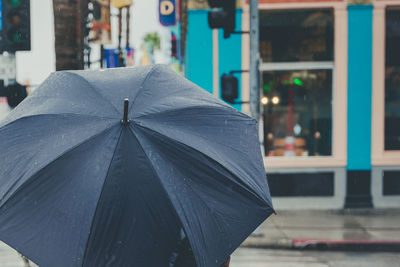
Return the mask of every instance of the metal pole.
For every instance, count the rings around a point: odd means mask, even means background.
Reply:
[[[126,8],[126,48],[128,48],[129,50],[130,44],[130,6],[129,6],[127,7]]]
[[[250,6],[250,67],[249,71],[250,85],[250,111],[251,115],[258,123],[259,119],[260,100],[259,91],[259,66],[258,68],[259,61],[259,27],[258,4],[258,0],[249,0]],[[258,226],[251,235],[256,236],[262,236],[263,233]]]
[[[102,43],[100,46],[100,68],[103,68],[104,66],[104,46]]]
[[[258,121],[259,119],[260,100],[259,83],[259,23],[258,4],[258,0],[250,0],[250,76],[249,74],[250,80],[250,110],[252,117]]]
[[[118,49],[119,53],[118,58],[118,67],[122,67],[124,66],[123,61],[123,57],[121,41],[122,37],[122,12],[123,8],[119,8],[118,21]]]

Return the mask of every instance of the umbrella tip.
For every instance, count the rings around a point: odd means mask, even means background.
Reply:
[[[129,123],[128,116],[128,112],[129,100],[130,99],[126,98],[124,100],[124,110],[123,119],[121,121],[122,124],[127,125]]]

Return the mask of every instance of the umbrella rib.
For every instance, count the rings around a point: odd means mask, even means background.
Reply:
[[[144,87],[144,84],[148,79],[151,75],[158,65],[153,65],[143,80],[140,86],[141,90],[140,89],[136,95],[133,100],[130,108],[128,112],[129,114],[132,109],[134,105],[135,101],[141,94],[141,92],[145,91],[143,85]]]
[[[243,152],[240,149],[236,148],[233,146],[228,146],[228,145],[217,142],[214,142],[220,145],[222,145],[228,147],[233,150],[234,150],[238,152]],[[151,115],[156,114],[165,114],[163,113],[154,113],[152,114],[147,114],[143,116],[142,116],[136,118],[142,118],[147,119],[144,117],[151,117]],[[171,114],[173,112],[183,111],[187,109],[174,109],[176,110],[171,110]],[[203,140],[207,140],[202,136],[198,134],[193,133],[193,135],[203,139]],[[253,121],[255,123],[256,123],[255,120],[250,120]],[[151,130],[149,127],[146,127],[147,128]],[[142,125],[142,127],[145,127],[145,126]],[[166,111],[165,113],[167,113]]]
[[[176,211],[175,207],[169,197],[168,191],[165,188],[158,173],[155,169],[152,162],[145,151],[138,137],[132,129],[130,126],[129,129],[132,134],[136,139],[142,151],[146,158],[147,162],[148,162],[153,173],[158,179],[159,181],[159,183],[162,189],[166,195],[167,196],[167,200],[171,206],[173,211],[178,219],[180,224],[182,227],[186,235],[187,235],[185,228],[184,230],[184,225],[181,220],[181,219]],[[196,261],[197,263],[197,260],[195,256]],[[191,245],[192,248],[192,244],[189,245]],[[190,243],[190,239],[189,242]]]
[[[7,126],[11,125],[23,119],[34,118],[32,117],[49,116],[60,116],[67,115],[84,117],[93,118],[106,119],[110,119],[110,120],[115,119],[117,118],[107,117],[103,117],[95,115],[82,114],[74,113],[41,113],[37,114],[32,114],[27,116],[23,116],[15,119],[4,124],[0,124],[0,130],[1,132],[1,128]],[[7,121],[2,121],[5,122]]]
[[[235,109],[232,108],[232,109],[226,106],[222,105],[210,106],[212,105],[193,105],[195,106],[191,106],[179,108],[174,108],[166,111],[162,111],[144,114],[143,114],[133,118],[137,119],[152,116],[156,116],[160,114],[162,114],[162,115],[171,113],[184,111],[199,108],[214,108],[222,111],[226,111],[231,112],[232,110],[236,110],[238,115],[244,118],[253,120],[256,121],[254,119],[250,117],[243,113],[241,113]]]
[[[42,166],[32,175],[29,177],[34,177],[38,175],[41,171],[49,165],[51,164],[65,155],[71,152],[80,146],[86,143],[100,135],[109,130],[113,127],[115,127],[115,123],[96,134],[89,137],[70,148],[66,150],[49,162],[43,166]],[[11,188],[13,188],[15,184],[17,184],[19,180],[15,181],[10,187],[4,195],[3,197],[0,201],[0,210],[5,204],[7,204],[9,200],[23,188],[31,179],[27,179],[26,181],[21,184],[18,188],[18,189],[11,193],[12,194],[2,203],[1,203],[4,199],[4,196],[5,196],[10,192],[11,192]]]
[[[191,192],[197,196],[197,198],[204,206],[210,213],[214,214],[223,220],[223,216],[220,214],[216,212],[214,212],[204,199],[203,200],[190,183],[186,183],[186,185],[190,188]],[[139,139],[130,126],[130,129],[133,135],[135,135],[137,140],[152,169],[154,173],[157,177],[160,177],[155,169],[154,169],[153,165],[151,161],[144,150],[144,149]],[[173,209],[180,222],[182,226],[183,227],[184,225],[181,220],[179,216],[176,212],[175,207],[171,201],[172,200],[168,199],[170,203],[174,209]],[[268,203],[258,197],[257,198],[257,199],[261,200],[266,206],[272,209],[273,209]],[[162,187],[168,196],[167,190],[164,187],[164,186],[161,181],[160,183]],[[234,176],[232,173],[217,162],[218,164],[232,175]],[[193,246],[191,243],[191,239],[189,239],[189,242],[193,250]],[[187,231],[183,228],[184,230],[186,235],[187,235]],[[177,141],[180,144],[184,146],[185,145]],[[240,187],[247,191],[249,191],[242,187]],[[160,133],[154,132],[158,135]],[[205,157],[209,158],[206,154]],[[199,152],[200,153],[204,155],[203,153]],[[174,141],[176,140],[170,139]],[[202,229],[199,230],[202,231]],[[158,179],[161,180],[160,178]]]
[[[234,177],[238,177],[236,175],[222,165],[211,157],[204,153],[198,150],[179,141],[175,139],[168,136],[162,134],[148,127],[134,123],[140,128],[146,129],[156,134],[161,135],[168,139],[178,143],[179,144],[183,146],[186,146],[194,150],[203,155],[210,160],[214,162],[224,169]],[[253,190],[247,185],[239,180],[238,179],[237,184],[241,187],[259,200],[263,203],[269,205],[267,206],[271,206],[268,202],[261,197]]]
[[[76,73],[69,71],[65,71],[65,73],[67,73],[77,77],[81,80],[85,82],[94,92],[98,95],[107,103],[119,114],[117,107],[116,107],[109,101],[108,101],[106,97],[97,90],[96,90],[95,86],[90,83],[87,79],[80,75]]]
[[[88,247],[89,241],[92,235],[92,230],[94,223],[95,218],[98,210],[99,205],[99,201],[97,201],[96,204],[95,212],[93,214],[92,221],[89,229],[89,233],[85,246],[85,248],[82,259],[82,265],[80,266],[84,266]],[[115,154],[120,142],[120,141],[123,131],[121,127],[121,131],[119,135],[118,140],[115,147],[112,158],[111,158],[107,171],[102,187],[98,200],[101,199],[102,194],[103,196],[104,189],[104,185],[106,181],[110,171],[112,163],[114,159]]]

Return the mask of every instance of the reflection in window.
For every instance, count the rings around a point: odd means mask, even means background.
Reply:
[[[400,7],[396,8],[388,8],[386,11],[386,44],[385,93],[385,150],[400,150],[400,48]]]
[[[333,61],[333,28],[334,22],[332,9],[311,9],[309,10],[264,10],[260,11],[260,51],[263,62],[288,62],[311,61]]]
[[[263,84],[261,101],[263,110],[264,128],[264,143],[265,155],[270,156],[322,156],[331,155],[332,139],[332,70],[303,70],[299,71],[268,71],[263,73]]]

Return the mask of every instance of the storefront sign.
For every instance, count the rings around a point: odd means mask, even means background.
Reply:
[[[159,17],[160,23],[164,26],[171,26],[176,24],[176,8],[177,8],[175,0],[159,0]]]
[[[112,0],[111,2],[114,7],[117,8],[121,8],[131,6],[133,4],[133,0]]]
[[[89,40],[92,42],[102,44],[111,44],[111,32],[110,9],[110,0],[97,0],[92,2],[93,4],[93,13],[92,26],[89,33]]]

